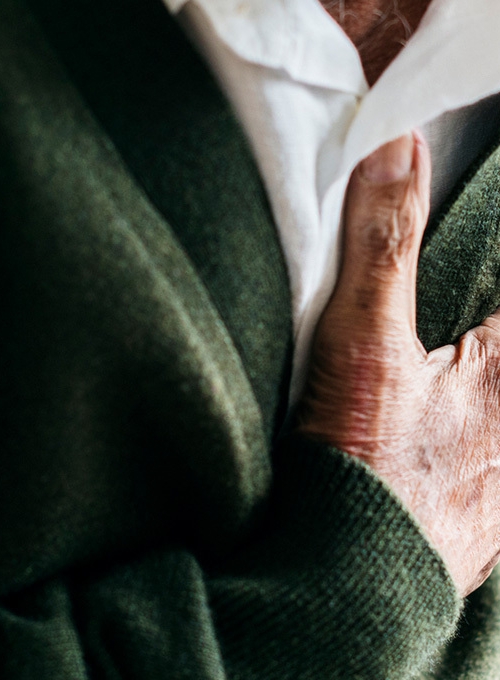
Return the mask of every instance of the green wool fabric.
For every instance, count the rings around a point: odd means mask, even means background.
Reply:
[[[494,575],[467,603],[458,636],[453,639],[462,606],[443,565],[401,503],[366,466],[339,451],[298,437],[277,440],[287,398],[292,328],[287,272],[262,185],[241,130],[213,80],[159,0],[73,0],[2,0],[0,7],[0,185],[2,310],[0,532],[0,678],[7,680],[213,680],[243,680],[495,678],[500,645],[498,582]],[[493,151],[432,230],[422,253],[419,284],[419,333],[429,347],[454,338],[497,304],[498,153]]]

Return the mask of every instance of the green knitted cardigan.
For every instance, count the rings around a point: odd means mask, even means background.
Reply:
[[[336,449],[294,437],[275,443],[283,415],[290,368],[291,328],[289,291],[285,265],[262,185],[241,130],[214,81],[158,0],[2,0],[0,7],[0,197],[2,294],[0,524],[0,679],[5,680],[153,680],[164,679],[241,680],[497,678],[500,666],[500,602],[496,574],[462,606],[443,564],[399,501],[366,467]],[[499,305],[499,151],[493,150],[469,173],[435,224],[429,227],[419,273],[419,333],[428,348],[452,340]]]

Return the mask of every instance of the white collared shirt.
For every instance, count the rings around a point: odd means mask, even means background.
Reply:
[[[500,91],[500,6],[497,0],[433,0],[415,34],[370,90],[355,46],[317,0],[163,0],[171,11],[179,14],[181,22],[208,61],[245,128],[268,193],[288,265],[292,292],[295,344],[291,402],[296,400],[304,381],[312,335],[319,316],[330,295],[337,277],[342,206],[349,177],[357,163],[380,145],[422,125],[433,155],[432,203],[437,206],[479,150],[495,132],[500,104],[496,97],[471,108],[462,108]]]

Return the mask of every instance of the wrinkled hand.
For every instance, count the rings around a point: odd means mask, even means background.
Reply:
[[[389,143],[358,166],[351,179],[346,205],[344,258],[339,282],[318,326],[307,387],[298,410],[298,429],[364,460],[388,483],[418,520],[424,532],[442,557],[462,596],[481,585],[500,558],[500,315],[498,311],[478,327],[465,334],[458,343],[427,353],[417,338],[415,327],[415,283],[419,247],[429,211],[430,158],[426,144],[419,132]]]

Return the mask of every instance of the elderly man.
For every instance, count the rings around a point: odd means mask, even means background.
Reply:
[[[497,678],[500,654],[496,576],[477,589],[498,562],[500,513],[498,499],[498,305],[500,153],[496,150],[499,81],[496,50],[500,13],[493,1],[371,2],[191,0],[167,3],[171,16],[160,0],[73,0],[3,0],[0,9],[0,151],[3,297],[0,659],[2,679],[229,678]],[[431,200],[432,215],[421,254],[418,278],[418,340],[414,313],[418,254]],[[463,597],[472,594],[457,637]]]

